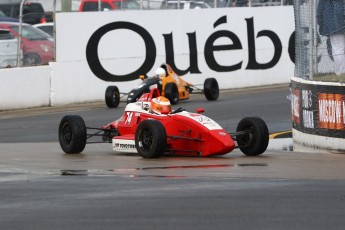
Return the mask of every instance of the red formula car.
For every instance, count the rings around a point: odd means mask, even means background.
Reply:
[[[195,113],[188,112],[181,108],[172,111],[170,103],[168,99],[160,95],[158,89],[152,89],[149,93],[143,94],[137,102],[129,103],[126,107],[123,116],[117,120],[100,128],[87,128],[83,119],[77,115],[68,115],[63,117],[59,126],[59,141],[62,149],[66,154],[79,153],[83,151],[87,143],[98,143],[100,142],[111,143],[113,148],[116,152],[136,152],[144,158],[154,158],[159,157],[164,154],[168,154],[190,156],[211,156],[227,154],[237,147],[245,154],[249,156],[255,156],[263,153],[268,146],[269,136],[268,128],[263,120],[257,117],[250,117],[244,118],[239,122],[236,133],[229,133],[213,120],[201,114],[205,110],[201,108],[197,109]],[[90,141],[96,137],[102,138],[102,141]]]

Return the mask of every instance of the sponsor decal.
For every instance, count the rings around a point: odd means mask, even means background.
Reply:
[[[193,120],[199,123],[209,129],[209,130],[222,129],[222,127],[217,123],[213,120],[212,119],[200,114],[191,113],[185,112],[187,113],[180,113],[178,114],[187,117],[188,117]]]
[[[302,109],[303,123],[304,127],[309,128],[314,128],[314,112],[312,106],[312,91],[310,90],[301,90],[302,98]]]
[[[129,125],[131,122],[133,114],[132,112],[128,112],[126,113],[127,117],[125,123],[127,125]]]
[[[117,144],[120,146],[117,146],[121,149],[135,149],[135,144]]]
[[[300,115],[300,91],[296,89],[292,89],[291,92],[291,106],[292,116],[292,120],[295,124],[300,125],[300,120],[301,122]]]
[[[113,149],[118,152],[137,152],[135,145],[135,144],[134,140],[122,139],[113,139]]]
[[[318,127],[326,129],[345,130],[345,95],[339,94],[334,94],[320,93],[318,96],[318,121],[319,119]]]
[[[141,115],[141,113],[135,112],[126,112],[126,116],[127,116],[125,121],[125,125],[130,125],[131,121],[132,123],[133,115],[136,117],[140,117]],[[141,106],[141,103],[136,103],[137,106]]]

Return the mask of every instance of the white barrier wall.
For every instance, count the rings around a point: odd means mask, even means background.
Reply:
[[[64,104],[103,100],[105,90],[108,85],[117,85],[122,92],[127,92],[139,83],[138,76],[146,73],[151,76],[157,67],[167,61],[179,75],[187,75],[185,79],[194,84],[202,83],[206,77],[215,77],[222,89],[236,88],[284,83],[288,83],[294,72],[294,64],[290,59],[288,51],[289,41],[294,30],[294,18],[292,5],[281,7],[235,8],[191,10],[123,11],[72,13],[57,13],[56,18],[56,50],[57,54],[56,62],[50,64],[51,71],[46,77],[51,84],[48,88],[50,95],[47,99],[51,106]],[[14,102],[20,106],[38,106],[36,101],[31,103]],[[18,84],[23,80],[19,77]],[[11,95],[5,95],[11,100]]]
[[[84,102],[97,101],[104,100],[105,94],[105,89],[110,84],[93,76],[88,68],[86,68],[87,65],[82,61],[71,61],[69,62],[59,62],[49,63],[52,69],[51,76],[51,105],[53,106],[67,104]],[[137,79],[138,80],[127,82],[117,82],[112,84],[118,86],[120,90],[124,91],[131,88],[140,83],[141,80]]]
[[[5,110],[17,109],[34,107],[49,106],[50,102],[50,74],[51,68],[48,66],[43,66],[39,67],[30,67],[22,68],[4,69],[0,69],[0,111]]]
[[[289,82],[294,70],[294,66],[288,54],[288,46],[290,37],[294,30],[293,12],[292,7],[263,7],[259,8],[244,8],[167,11],[120,11],[81,13],[62,13],[57,15],[57,62],[53,67],[52,85],[54,93],[51,100],[52,105],[93,100],[103,100],[105,87],[110,84],[119,85],[120,91],[127,92],[139,82],[134,80],[141,74],[147,73],[151,76],[157,67],[164,62],[173,63],[178,70],[188,75],[187,79],[193,83],[202,83],[206,77],[214,77],[220,82],[220,86],[224,89],[283,83]],[[68,88],[59,80],[68,81]],[[167,56],[174,54],[172,59]]]

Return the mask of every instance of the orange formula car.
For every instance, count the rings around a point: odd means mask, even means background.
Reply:
[[[170,103],[174,105],[178,103],[181,100],[185,100],[190,98],[190,94],[195,94],[199,93],[204,94],[207,100],[217,100],[219,96],[219,88],[217,80],[214,78],[207,78],[204,82],[203,89],[197,87],[197,86],[190,83],[186,81],[180,76],[179,76],[173,71],[169,65],[164,64],[156,70],[156,75],[149,77],[142,75],[140,77],[143,81],[139,85],[133,89],[128,93],[120,93],[120,92],[117,86],[108,86],[105,93],[105,99],[106,105],[110,108],[116,108],[119,104],[120,100],[123,96],[127,95],[127,103],[131,103],[137,101],[144,93],[148,93],[153,88],[158,88],[161,95],[169,99]]]

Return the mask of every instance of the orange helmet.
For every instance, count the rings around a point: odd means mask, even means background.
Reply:
[[[160,96],[156,98],[154,98],[152,99],[150,109],[153,113],[154,112],[158,114],[161,114],[162,111],[166,111],[170,113],[171,111],[171,106],[170,102],[166,97]]]

